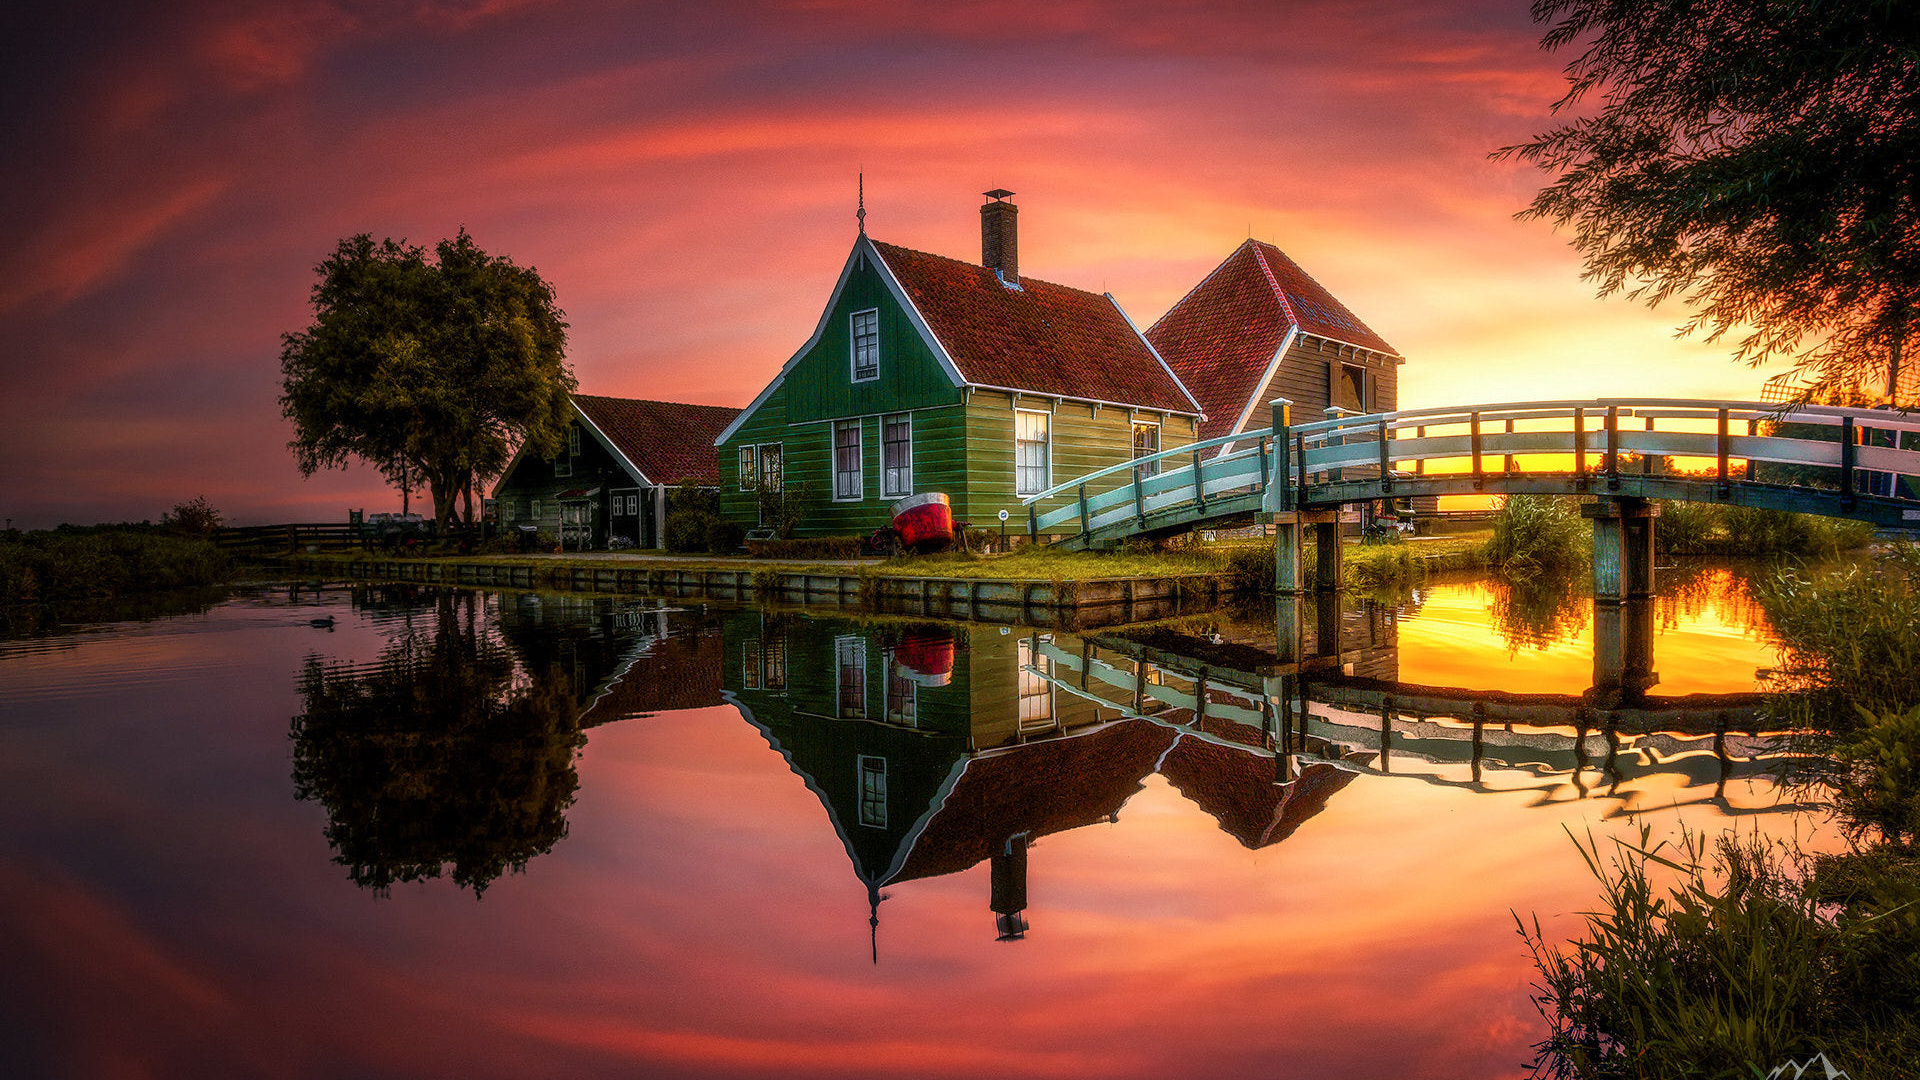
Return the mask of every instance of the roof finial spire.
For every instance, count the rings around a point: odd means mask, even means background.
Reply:
[[[858,175],[858,206],[856,214],[860,235],[865,236],[865,229],[864,225],[866,214],[864,207],[864,175],[862,170]]]

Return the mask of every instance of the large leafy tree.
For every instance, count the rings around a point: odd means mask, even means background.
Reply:
[[[463,229],[456,238],[439,242],[430,261],[424,248],[362,234],[346,239],[316,268],[319,278],[311,294],[316,320],[303,331],[282,335],[283,411],[296,430],[290,446],[304,475],[359,459],[399,484],[424,483],[433,498],[436,521],[444,530],[462,493],[471,505],[473,487],[500,475],[517,444],[547,456],[559,452],[568,422],[568,396],[577,384],[564,360],[567,327],[551,286],[535,271],[481,250]]]
[[[1713,341],[1734,333],[1737,359],[1754,364],[1790,357],[1809,386],[1895,395],[1920,316],[1920,14],[1903,0],[1535,0],[1533,17],[1547,25],[1543,48],[1579,50],[1566,69],[1570,88],[1552,110],[1567,120],[1526,143],[1500,150],[1556,174],[1522,214],[1568,228],[1601,295],[1619,293],[1654,304],[1677,297],[1694,311],[1682,330]]]

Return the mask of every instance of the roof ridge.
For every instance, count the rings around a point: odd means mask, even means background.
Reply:
[[[1263,247],[1269,246],[1250,238],[1248,242],[1252,247],[1255,260],[1272,288],[1292,326],[1300,327],[1300,319],[1286,290],[1281,286],[1266,259]],[[1274,251],[1279,252],[1276,246]]]
[[[1147,329],[1146,333],[1153,333],[1162,323],[1205,286],[1229,264],[1240,249],[1255,244],[1254,240],[1250,238],[1206,274],[1197,284],[1192,287],[1151,325]]]
[[[922,257],[940,260],[988,274],[996,273],[993,269],[978,263],[869,238],[876,247],[889,248]],[[1017,277],[1018,284],[1024,287],[1030,284],[1036,284],[1066,291],[1101,300],[1104,295],[1075,287],[1022,274]]]

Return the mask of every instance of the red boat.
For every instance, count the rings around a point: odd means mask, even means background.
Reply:
[[[934,687],[949,685],[956,655],[956,643],[952,632],[939,629],[916,629],[906,632],[897,647],[896,658],[903,670],[902,674],[911,681],[923,686]]]
[[[931,492],[906,497],[894,503],[892,524],[903,548],[919,554],[943,550],[952,545],[954,537],[954,525],[949,498],[945,493]]]

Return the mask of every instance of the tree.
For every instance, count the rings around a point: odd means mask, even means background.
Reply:
[[[210,535],[220,527],[223,517],[205,496],[201,495],[191,500],[176,504],[161,520],[162,527],[186,533],[203,536]]]
[[[1709,342],[1737,332],[1736,359],[1754,365],[1791,357],[1814,392],[1842,393],[1861,383],[1892,398],[1899,389],[1920,292],[1920,17],[1899,0],[1535,0],[1534,21],[1551,24],[1541,47],[1583,49],[1566,69],[1570,88],[1552,112],[1569,115],[1593,100],[1599,107],[1494,156],[1520,158],[1557,176],[1520,215],[1568,227],[1601,296],[1619,293],[1654,305],[1675,296],[1695,311],[1680,333],[1704,332]]]
[[[315,268],[320,279],[311,292],[316,320],[303,331],[282,335],[283,413],[296,427],[291,447],[304,476],[361,459],[395,483],[423,482],[431,494],[437,523],[444,531],[458,497],[500,474],[518,443],[547,456],[560,451],[569,419],[568,397],[577,384],[564,360],[567,327],[550,285],[535,271],[479,249],[463,229],[456,238],[438,243],[431,263],[424,248],[362,234],[341,241],[334,253]]]

